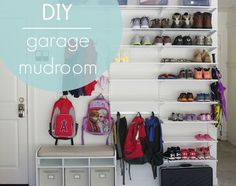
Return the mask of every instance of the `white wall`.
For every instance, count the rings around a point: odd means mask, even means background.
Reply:
[[[227,97],[228,93],[228,71],[227,67],[228,61],[228,30],[227,26],[228,20],[228,13],[225,11],[220,11],[218,15],[218,38],[219,48],[218,52],[219,62],[219,67],[223,76],[222,82],[227,88],[225,96],[226,95]],[[227,124],[225,121],[223,124],[222,137],[221,139],[223,140],[227,140]]]
[[[236,109],[236,83],[236,55],[235,51],[236,45],[236,39],[235,35],[236,31],[236,14],[235,9],[232,9],[228,14],[228,35],[229,41],[228,45],[229,49],[228,53],[229,57],[228,62],[228,90],[229,94],[228,101],[229,105],[228,106],[229,113],[228,130],[228,139],[232,144],[236,145],[236,123],[235,125],[236,117],[235,111]]]

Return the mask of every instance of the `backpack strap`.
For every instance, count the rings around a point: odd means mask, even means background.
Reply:
[[[84,126],[85,126],[84,123],[86,118],[83,118],[83,121],[81,129],[82,129],[81,134],[81,141],[82,145],[85,145],[84,140],[84,129],[85,131]]]

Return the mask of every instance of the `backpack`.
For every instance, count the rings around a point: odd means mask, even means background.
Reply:
[[[149,163],[150,163],[152,168],[154,180],[155,179],[157,178],[157,166],[159,166],[163,164],[163,146],[162,131],[161,124],[160,120],[156,117],[155,116],[153,111],[151,117],[146,119],[145,122],[145,126],[147,138],[147,152],[149,159]]]
[[[115,126],[113,128],[114,142],[116,149],[117,155],[117,159],[120,160],[121,174],[123,178],[123,185],[125,185],[125,166],[123,156],[124,158],[124,146],[127,133],[127,121],[125,117],[123,117],[121,118],[119,111],[117,114],[117,121],[115,122]]]
[[[84,145],[84,131],[85,131],[93,135],[108,135],[106,142],[107,146],[108,144],[108,140],[109,136],[112,131],[113,123],[113,119],[112,121],[110,110],[110,106],[109,102],[105,99],[104,98],[102,94],[101,93],[98,97],[91,101],[90,102],[88,106],[87,115],[88,116],[84,117],[82,127],[82,133],[81,137],[82,145]]]
[[[145,151],[146,135],[144,123],[144,119],[142,118],[140,114],[138,115],[140,116],[136,116],[132,121],[128,129],[127,135],[125,140],[124,149],[124,159],[130,164],[145,164],[147,161],[145,155]]]
[[[144,120],[139,112],[138,114],[132,121],[128,128],[127,136],[126,137],[124,147],[124,159],[129,165],[129,176],[131,181],[131,172],[130,174],[131,166],[132,164],[137,165],[142,165],[148,162],[148,158],[146,153],[147,147],[147,141],[145,128],[144,124]]]
[[[59,139],[64,140],[71,140],[71,145],[74,145],[73,138],[76,136],[78,128],[78,124],[76,122],[75,111],[73,106],[70,100],[66,97],[62,97],[58,100],[56,101],[53,107],[50,124],[49,125],[49,133],[55,140],[56,138],[55,145],[59,144],[58,143],[58,142]]]

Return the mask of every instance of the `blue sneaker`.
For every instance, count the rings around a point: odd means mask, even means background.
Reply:
[[[204,102],[205,101],[205,97],[203,93],[198,93],[196,97],[196,101],[199,102]]]

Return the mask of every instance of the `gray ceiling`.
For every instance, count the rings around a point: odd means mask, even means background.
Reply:
[[[219,9],[224,10],[230,9],[235,6],[236,6],[236,0],[219,0]]]

